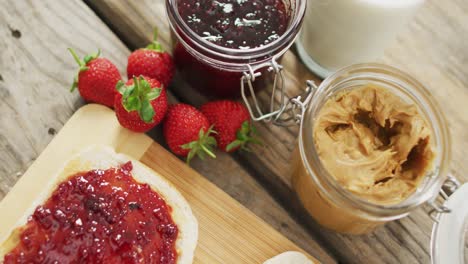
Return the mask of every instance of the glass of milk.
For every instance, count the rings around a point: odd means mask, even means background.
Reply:
[[[373,61],[381,56],[385,48],[395,40],[396,36],[405,26],[425,0],[308,0],[308,5],[301,33],[296,43],[299,56],[309,69],[321,77],[324,78],[342,67],[357,63]]]

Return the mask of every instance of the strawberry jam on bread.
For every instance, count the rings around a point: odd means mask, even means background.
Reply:
[[[3,257],[4,263],[155,263],[191,263],[197,238],[197,224],[186,201],[166,182],[135,161],[121,162],[127,159],[108,150],[95,150],[95,152],[87,152],[86,156],[94,156],[99,159],[114,157],[114,166],[104,169],[96,168],[86,171],[77,172],[58,184],[47,200],[37,207],[24,226],[17,228],[10,238],[17,236],[16,241]],[[102,160],[91,160],[96,164],[102,163]],[[2,257],[2,251],[0,251],[0,261]],[[6,250],[2,244],[2,250]]]

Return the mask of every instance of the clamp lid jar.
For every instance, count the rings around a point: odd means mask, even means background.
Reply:
[[[316,221],[327,228],[343,233],[360,234],[367,233],[386,222],[399,219],[406,216],[414,210],[424,205],[431,209],[427,212],[434,222],[431,240],[431,263],[464,263],[468,256],[466,249],[466,238],[468,218],[468,208],[466,201],[468,194],[468,184],[461,185],[454,176],[449,175],[449,166],[451,145],[447,125],[441,109],[423,85],[402,71],[385,65],[377,64],[357,64],[342,69],[326,79],[318,88],[309,85],[309,93],[304,101],[293,97],[292,102],[301,107],[302,113],[300,117],[301,126],[297,149],[293,155],[293,185],[302,203]],[[367,85],[375,85],[384,88],[398,96],[406,102],[416,105],[421,114],[425,117],[432,131],[432,147],[435,154],[432,165],[411,195],[399,203],[385,205],[373,203],[354,194],[344,188],[337,181],[325,168],[321,161],[313,138],[315,125],[318,121],[318,114],[326,102],[343,91],[356,89]]]
[[[396,69],[385,65],[375,64],[357,64],[343,69],[330,76],[317,88],[309,102],[302,119],[297,151],[294,158],[293,173],[293,185],[301,201],[316,221],[324,226],[339,232],[358,234],[367,233],[383,223],[401,218],[409,214],[413,210],[426,203],[431,203],[436,197],[448,174],[448,165],[450,158],[450,142],[446,123],[443,114],[433,98],[423,85],[404,73]],[[345,91],[354,89],[368,85],[373,85],[381,87],[399,97],[407,103],[416,105],[420,113],[425,117],[432,132],[432,147],[435,154],[431,168],[427,171],[415,190],[409,197],[395,204],[377,204],[352,193],[341,186],[325,167],[320,157],[313,137],[318,115],[325,103],[339,93]]]
[[[174,58],[178,69],[185,80],[200,91],[210,96],[225,97],[235,97],[240,95],[240,89],[241,79],[245,72],[254,69],[265,74],[272,60],[278,60],[289,48],[293,43],[300,29],[306,8],[306,0],[276,0],[218,1],[186,0],[166,0],[166,9],[172,31],[176,38],[174,52]],[[243,39],[250,34],[247,29],[252,30],[263,30],[271,24],[277,17],[268,17],[279,13],[274,6],[267,7],[271,4],[276,5],[280,4],[286,19],[277,26],[282,29],[281,35],[271,32],[263,44],[253,47],[231,46],[226,42],[234,40],[228,39],[222,43],[216,40],[224,36],[227,29],[223,28],[223,21],[229,27],[234,27],[240,30],[236,36]],[[195,33],[196,29],[193,23],[211,23],[211,15],[223,12],[223,15],[219,25],[208,25],[213,28],[213,32],[207,32]],[[244,6],[250,8],[258,7],[258,11],[247,12],[244,17],[229,17]],[[259,90],[270,84],[268,78],[257,78],[255,85]],[[189,13],[185,12],[186,8],[192,8]],[[271,19],[270,23],[265,23],[266,19]],[[237,13],[242,13],[246,10],[241,10]],[[187,14],[191,14],[189,20]]]

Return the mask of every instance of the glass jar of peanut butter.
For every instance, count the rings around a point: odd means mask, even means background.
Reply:
[[[302,117],[298,146],[293,156],[293,186],[304,206],[318,223],[330,229],[340,232],[354,234],[367,233],[386,222],[404,217],[416,208],[435,199],[448,174],[448,165],[450,158],[450,146],[448,130],[443,114],[433,98],[423,85],[405,73],[392,67],[376,64],[359,64],[342,69],[323,81],[313,94]]]
[[[324,80],[318,87],[311,81],[307,81],[307,88],[302,95],[287,97],[282,84],[280,89],[272,89],[269,112],[254,98],[242,97],[254,121],[267,121],[278,126],[300,125],[297,147],[293,153],[291,165],[293,187],[305,208],[318,223],[327,228],[338,232],[352,234],[364,234],[387,222],[405,217],[415,209],[425,205],[429,208],[428,214],[434,221],[431,242],[431,263],[464,263],[465,251],[465,236],[468,224],[468,183],[460,184],[457,179],[449,174],[450,148],[451,144],[447,125],[441,109],[423,85],[407,74],[387,65],[369,63],[351,65],[338,71]],[[277,75],[282,79],[280,67]]]

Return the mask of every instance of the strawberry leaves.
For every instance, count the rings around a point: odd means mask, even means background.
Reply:
[[[79,66],[79,70],[77,74],[74,78],[74,79],[70,92],[72,92],[77,88],[79,75],[80,72],[88,70],[87,64],[93,60],[99,57],[101,52],[99,48],[97,53],[89,55],[86,55],[82,61],[72,48],[68,48],[69,51],[76,62]]]
[[[196,155],[203,160],[207,155],[213,158],[216,158],[216,156],[213,152],[213,148],[217,146],[216,139],[210,134],[217,133],[213,129],[212,125],[205,133],[204,128],[201,128],[198,135],[198,139],[194,141],[188,143],[181,146],[182,149],[189,149],[190,151],[187,156],[187,164],[189,164],[192,159]]]
[[[248,143],[259,144],[262,142],[255,137],[258,133],[254,126],[248,121],[244,121],[241,126],[241,128],[237,131],[236,136],[236,140],[235,140],[226,146],[226,151],[230,152],[230,151],[240,147],[241,151],[242,150],[250,151],[251,150],[247,147]]]
[[[126,86],[123,81],[119,81],[116,86],[117,91],[122,95],[122,104],[127,112],[137,111],[141,119],[142,120],[147,123],[152,123],[155,115],[155,112],[151,102],[152,101],[160,96],[163,87],[159,87],[152,88],[150,84],[141,76],[139,77],[133,77],[133,84]]]

